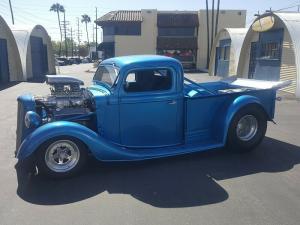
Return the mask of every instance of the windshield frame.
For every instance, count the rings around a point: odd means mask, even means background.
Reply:
[[[93,77],[93,83],[98,84],[104,84],[105,86],[110,88],[110,89],[116,86],[119,76],[120,72],[120,68],[118,67],[114,64],[100,64],[97,69]],[[102,81],[95,79],[95,76],[98,71],[101,67],[112,67],[115,72],[116,76],[114,80],[113,79],[112,84]]]

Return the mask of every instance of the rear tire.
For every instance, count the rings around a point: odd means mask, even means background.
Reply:
[[[40,148],[37,153],[37,165],[39,173],[47,176],[53,178],[64,178],[73,176],[80,172],[85,164],[87,159],[87,150],[85,145],[80,141],[74,138],[62,136],[50,140],[43,144]]]
[[[234,116],[232,120],[228,131],[227,142],[227,150],[234,152],[247,152],[252,150],[260,144],[264,137],[267,129],[267,117],[265,113],[261,107],[252,103],[251,105],[246,106],[239,110]]]

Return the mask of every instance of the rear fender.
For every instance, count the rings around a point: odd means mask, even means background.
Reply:
[[[17,151],[17,155],[16,156],[19,160],[23,160],[31,155],[44,143],[50,139],[61,136],[68,136],[76,138],[83,142],[88,148],[94,156],[100,160],[104,158],[110,157],[109,153],[112,149],[116,150],[119,147],[115,145],[108,142],[92,130],[84,126],[77,123],[65,121],[59,121],[46,124],[38,128],[26,137]]]
[[[254,104],[260,107],[263,111],[268,119],[269,121],[271,117],[267,112],[267,111],[261,103],[259,99],[256,97],[248,95],[244,95],[237,97],[231,104],[228,108],[227,113],[225,117],[224,124],[225,122],[224,126],[223,135],[224,133],[223,140],[224,145],[226,142],[228,130],[231,122],[236,113],[242,108],[248,105],[253,104]]]

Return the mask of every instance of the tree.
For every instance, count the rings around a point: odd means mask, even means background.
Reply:
[[[85,27],[86,31],[87,39],[88,46],[90,46],[89,41],[88,31],[87,27],[87,23],[90,23],[91,21],[90,17],[86,14],[84,14],[83,16],[82,14],[82,18],[81,21],[83,23],[85,23]]]
[[[62,32],[60,20],[60,12],[64,12],[65,11],[64,6],[59,4],[60,3],[54,3],[56,4],[52,4],[51,8],[50,6],[50,11],[56,12],[57,14],[58,21],[60,33],[60,41],[61,39],[60,43],[59,52],[59,56],[61,56],[61,48],[62,36]]]

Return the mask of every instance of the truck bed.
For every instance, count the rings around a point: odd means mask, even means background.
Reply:
[[[189,79],[184,78],[184,93],[185,97],[190,98],[200,97],[207,96],[228,94],[241,93],[252,91],[271,89],[276,90],[287,86],[292,82],[288,81],[265,81],[250,79],[242,79],[230,78],[215,82],[197,83]]]
[[[272,119],[274,115],[274,109],[276,94],[276,90],[288,84],[287,82],[271,82],[251,80],[241,79],[223,80],[223,81],[203,83],[199,84],[187,79],[184,85],[185,105],[185,140],[192,143],[209,139],[212,141],[217,143],[222,142],[224,121],[226,121],[226,115],[231,104],[239,97],[245,95],[256,97],[264,108],[268,115],[270,115],[270,119]]]

